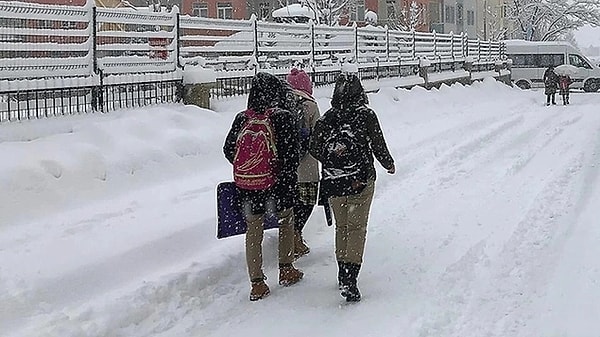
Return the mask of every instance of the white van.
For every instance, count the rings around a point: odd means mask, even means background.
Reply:
[[[591,61],[569,43],[561,41],[535,41],[513,40],[506,40],[505,42],[507,57],[512,60],[512,81],[518,86],[524,89],[528,89],[534,87],[543,87],[543,75],[545,71],[550,65],[555,66],[565,64],[569,64],[578,68],[577,74],[572,77],[573,83],[571,88],[582,88],[587,92],[594,92],[600,90],[600,68],[595,63]]]

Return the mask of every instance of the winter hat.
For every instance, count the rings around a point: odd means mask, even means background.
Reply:
[[[360,80],[355,74],[349,73],[343,73],[338,76],[336,81],[332,98],[331,103],[332,106],[339,109],[344,109],[348,107],[368,104],[368,99]]]
[[[313,91],[312,84],[310,77],[302,70],[296,69],[298,68],[293,68],[287,76],[287,81],[294,89],[302,91],[312,96]]]
[[[283,82],[273,75],[265,72],[258,72],[252,79],[250,92],[248,97],[247,108],[260,113],[264,113],[267,109],[275,107],[279,105],[282,98]]]

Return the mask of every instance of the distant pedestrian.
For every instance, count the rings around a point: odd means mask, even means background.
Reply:
[[[567,75],[560,75],[559,78],[559,92],[561,96],[563,101],[563,105],[567,105],[571,103],[569,101],[570,91],[570,86],[572,82],[572,79]]]
[[[320,202],[329,203],[333,211],[336,225],[335,240],[335,253],[338,264],[338,281],[342,296],[349,302],[360,301],[361,295],[357,285],[357,279],[362,265],[367,229],[368,218],[375,188],[376,171],[374,165],[374,156],[391,175],[395,173],[394,161],[388,149],[377,116],[373,110],[367,106],[368,99],[359,78],[353,73],[342,73],[336,81],[330,108],[317,122],[310,145],[310,152],[322,165],[322,176],[320,188]]]
[[[543,76],[543,79],[545,87],[545,93],[547,98],[546,101],[546,105],[549,106],[550,104],[554,105],[556,104],[555,97],[557,91],[558,83],[558,77],[554,71],[554,66],[549,66],[546,70]]]
[[[225,156],[234,167],[234,178],[238,188],[247,225],[245,245],[247,266],[251,284],[250,301],[256,301],[270,294],[262,268],[263,221],[266,213],[277,213],[279,218],[279,283],[284,286],[296,283],[303,278],[303,272],[293,266],[294,235],[293,224],[293,208],[296,204],[298,157],[298,138],[296,121],[290,112],[280,108],[283,92],[283,82],[269,73],[258,73],[253,77],[246,110],[237,114],[225,142],[223,149]]]
[[[295,230],[294,253],[296,258],[300,257],[309,253],[310,249],[306,243],[303,236],[303,230],[312,213],[314,206],[317,202],[319,174],[319,169],[317,160],[308,152],[309,140],[317,121],[320,116],[320,112],[316,101],[312,95],[313,91],[313,87],[312,82],[308,74],[302,70],[293,68],[287,76],[287,81],[293,89],[297,104],[297,110],[298,125],[300,136],[299,140],[300,144],[300,163],[298,169],[298,184],[299,196],[298,203],[294,208],[294,226]]]

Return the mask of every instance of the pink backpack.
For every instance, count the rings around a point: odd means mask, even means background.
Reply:
[[[244,112],[247,119],[244,124],[237,138],[233,164],[234,181],[237,187],[249,190],[265,190],[273,186],[276,181],[276,166],[277,156],[275,140],[275,136],[270,117],[274,109],[267,110],[264,114],[259,114],[249,109]]]

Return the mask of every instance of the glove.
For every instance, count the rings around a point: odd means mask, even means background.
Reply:
[[[302,139],[304,139],[309,138],[310,134],[310,128],[300,128],[300,135]]]

